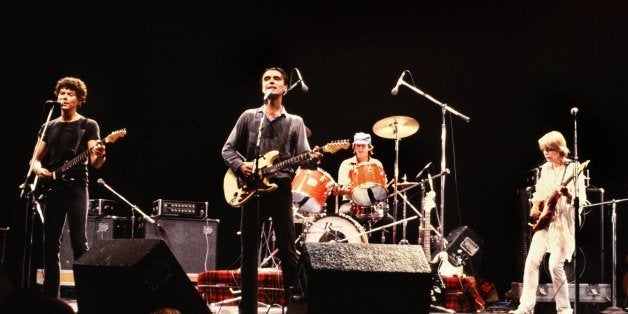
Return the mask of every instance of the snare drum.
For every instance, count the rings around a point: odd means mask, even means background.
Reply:
[[[344,214],[349,214],[353,217],[359,220],[364,221],[366,220],[375,221],[379,220],[385,216],[388,210],[388,204],[385,202],[380,202],[372,206],[361,206],[352,202],[348,202],[340,206],[339,213]]]
[[[327,216],[323,214],[323,215],[316,219],[312,224],[308,226],[304,233],[305,235],[305,242],[329,242],[334,241],[338,242],[343,239],[348,239],[345,241],[340,242],[353,243],[368,243],[368,237],[361,225],[350,217],[342,214],[331,216]]]
[[[352,201],[361,206],[372,206],[377,203],[382,201],[387,197],[386,182],[386,176],[382,167],[372,162],[364,162],[358,164],[351,170],[350,175],[352,187],[351,196]]]
[[[327,198],[330,194],[332,187],[336,184],[330,174],[319,168],[316,170],[298,168],[295,176],[292,182],[292,189],[293,205],[298,211],[306,213],[318,213],[325,207]]]

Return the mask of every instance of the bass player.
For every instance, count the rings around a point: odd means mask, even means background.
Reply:
[[[264,95],[265,104],[260,107],[246,110],[241,114],[222,149],[222,156],[225,162],[237,175],[246,179],[256,174],[255,167],[255,158],[271,151],[278,151],[280,162],[310,151],[303,119],[299,116],[288,113],[282,104],[283,96],[288,90],[286,72],[277,66],[264,70],[261,79],[261,90]],[[272,184],[276,184],[277,188],[271,191],[260,193],[258,198],[242,204],[241,227],[241,283],[242,297],[239,304],[240,313],[257,313],[257,276],[260,223],[270,216],[273,222],[283,277],[284,290],[288,295],[296,280],[298,259],[295,242],[295,232],[293,219],[291,181],[294,174],[294,168],[284,168],[276,172],[269,180]],[[315,164],[323,155],[312,150],[308,163]]]
[[[567,279],[564,269],[565,260],[571,261],[575,248],[574,193],[575,184],[578,184],[579,197],[580,203],[586,202],[584,177],[577,175],[576,179],[572,180],[577,166],[575,162],[571,162],[567,157],[569,151],[564,137],[559,131],[551,131],[541,137],[538,141],[539,147],[546,161],[541,167],[540,177],[535,186],[535,190],[531,202],[530,216],[538,221],[532,225],[534,231],[524,268],[523,287],[518,308],[509,312],[518,314],[533,313],[536,301],[536,296],[539,280],[539,268],[546,252],[550,253],[549,262],[549,267],[554,293],[557,313],[562,314],[573,313],[569,300]],[[547,221],[547,226],[543,228],[535,228],[541,225],[543,221]]]

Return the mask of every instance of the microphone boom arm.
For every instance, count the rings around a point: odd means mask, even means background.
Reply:
[[[444,103],[442,103],[414,86],[411,85],[406,82],[402,79],[400,83],[405,86],[409,88],[418,94],[423,96],[440,106],[445,110],[459,117],[465,121],[465,122],[469,122],[470,118],[467,116],[461,113]]]
[[[99,178],[98,182],[100,185],[104,187],[110,191],[130,206],[132,210],[140,214],[146,220],[155,225],[161,230],[163,229],[153,218],[145,214],[138,206],[134,205],[108,185],[104,180],[100,179]]]

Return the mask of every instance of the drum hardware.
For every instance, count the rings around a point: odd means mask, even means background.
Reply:
[[[279,264],[277,260],[274,257],[275,253],[270,251],[275,250],[275,246],[275,235],[274,231],[272,218],[268,218],[263,224],[260,231],[260,239],[258,253],[259,254],[258,259],[263,261],[259,263],[259,267],[263,267],[267,262],[272,261],[272,267],[276,268]],[[262,260],[264,252],[269,255]]]
[[[334,241],[335,242],[346,242],[353,243],[349,240],[352,240],[358,237],[361,237],[369,234],[386,228],[395,226],[418,218],[418,216],[413,216],[408,218],[407,218],[387,224],[376,228],[370,229],[369,231],[365,231],[358,234],[353,234],[355,235],[345,237],[345,238]]]
[[[298,208],[294,206],[293,207],[293,215],[295,216],[294,223],[297,223],[306,224],[310,222],[316,218],[319,214],[313,214],[309,213],[305,214],[305,215],[298,212]]]
[[[394,194],[397,195],[398,189],[398,185],[397,187],[399,169],[398,165],[399,159],[399,142],[401,138],[407,137],[417,132],[419,128],[419,124],[414,118],[403,116],[392,116],[380,120],[375,123],[373,127],[373,130],[375,134],[381,137],[395,140],[395,151],[394,174]],[[393,214],[393,220],[397,219],[398,200],[396,196],[394,199]],[[396,243],[396,226],[393,226],[392,233],[392,239],[393,243]]]
[[[402,222],[402,238],[399,243],[401,245],[405,245],[409,244],[409,242],[406,237],[407,233],[406,229],[407,227],[407,221]],[[405,220],[407,213],[407,203],[406,192],[404,191],[400,193],[402,194],[404,200],[402,214],[403,219]],[[399,182],[398,187],[402,186],[402,184],[406,183],[407,177],[405,173],[402,178],[402,180],[405,181],[400,183]]]
[[[260,262],[260,268],[264,266],[265,264],[271,260],[273,260],[273,265],[274,263],[275,267],[278,265],[275,261],[275,260],[274,256],[278,253],[278,249],[276,247],[265,259]],[[299,243],[302,237],[302,234],[298,236],[295,241],[295,244]],[[298,254],[300,253],[298,252],[297,252]]]
[[[362,221],[366,221],[371,222],[377,221],[383,218],[387,214],[388,206],[387,202],[379,202],[371,206],[361,206],[352,202],[341,205],[341,208],[347,206],[349,207],[349,211],[353,217]]]

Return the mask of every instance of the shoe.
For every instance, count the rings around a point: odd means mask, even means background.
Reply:
[[[289,286],[287,290],[288,290],[287,295],[288,301],[291,303],[303,303],[304,301],[303,291],[298,287],[293,286]]]
[[[514,310],[511,310],[507,313],[512,314],[533,314],[533,311],[528,311],[523,308],[518,308]]]

